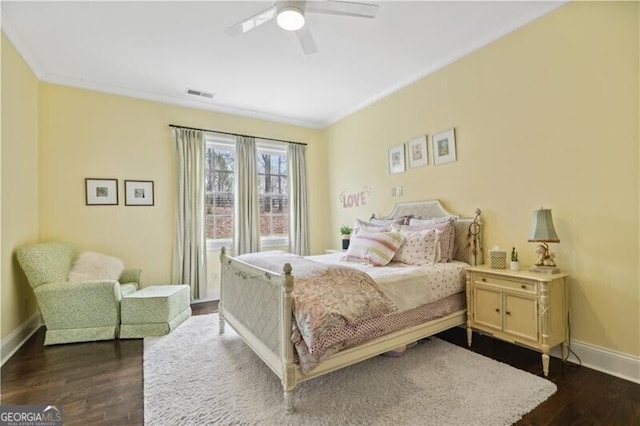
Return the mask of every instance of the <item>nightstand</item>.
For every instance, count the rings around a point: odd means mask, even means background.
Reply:
[[[467,329],[468,345],[471,346],[473,329],[502,340],[522,345],[541,352],[544,376],[548,376],[549,366],[549,352],[552,347],[562,343],[562,355],[564,359],[567,355],[568,331],[568,289],[565,278],[569,275],[563,272],[554,274],[492,269],[485,265],[467,268],[466,292],[467,298]]]

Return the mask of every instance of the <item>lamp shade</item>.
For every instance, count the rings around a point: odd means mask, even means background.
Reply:
[[[547,209],[541,208],[533,212],[532,223],[528,241],[531,242],[560,242],[559,238],[555,230],[552,218],[551,209]]]

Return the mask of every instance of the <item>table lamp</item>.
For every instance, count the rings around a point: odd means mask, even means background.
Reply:
[[[553,224],[551,209],[541,208],[533,212],[532,224],[528,241],[540,243],[536,247],[537,260],[534,266],[530,268],[530,271],[535,272],[557,273],[561,270],[556,266],[555,259],[555,254],[549,251],[548,243],[552,242],[559,243],[560,241]]]

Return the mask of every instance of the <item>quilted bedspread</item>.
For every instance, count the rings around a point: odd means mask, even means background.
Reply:
[[[373,279],[365,272],[349,267],[319,263],[294,254],[278,251],[264,252],[240,255],[237,259],[280,274],[284,263],[292,264],[295,280],[292,295],[293,299],[295,324],[298,330],[293,332],[294,338],[300,336],[315,358],[322,359],[323,353],[314,353],[315,348],[323,346],[315,344],[320,341],[323,335],[336,327],[342,327],[346,324],[359,322],[395,311],[397,307],[382,292]]]

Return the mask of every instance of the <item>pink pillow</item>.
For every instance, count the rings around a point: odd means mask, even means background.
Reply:
[[[416,231],[434,229],[437,231],[438,243],[440,251],[439,258],[436,259],[437,262],[448,262],[452,260],[455,250],[455,218],[439,219],[419,219],[411,218],[409,226],[404,226],[400,227],[400,230],[411,231]]]
[[[371,264],[375,266],[385,266],[392,260],[395,254],[404,241],[404,236],[398,232],[371,232],[364,230],[360,230],[356,235],[352,237],[346,254],[343,258],[350,261],[363,262]]]

